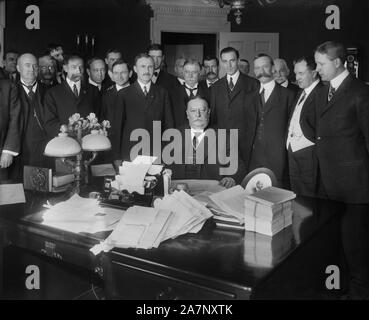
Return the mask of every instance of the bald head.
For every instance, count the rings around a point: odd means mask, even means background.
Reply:
[[[17,71],[19,72],[21,80],[26,84],[33,84],[36,80],[38,72],[38,63],[36,58],[33,54],[27,53],[26,53],[19,56],[17,62]]]

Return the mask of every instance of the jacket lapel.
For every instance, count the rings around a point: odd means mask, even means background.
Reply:
[[[278,85],[276,84],[268,100],[267,101],[264,106],[264,110],[265,114],[270,111],[273,107],[273,106],[278,105],[278,103],[280,95],[280,91]]]
[[[346,77],[337,90],[330,101],[328,102],[327,102],[327,98],[329,89],[329,85],[328,84],[326,90],[326,94],[324,98],[326,102],[326,103],[325,103],[320,115],[321,116],[334,105],[335,102],[339,100],[347,93],[348,89],[349,86],[353,79],[351,75],[350,75]]]
[[[154,83],[151,83],[150,88],[148,92],[147,96],[144,95],[146,101],[145,106],[145,110],[147,110],[153,103],[155,99],[156,95],[156,88]]]

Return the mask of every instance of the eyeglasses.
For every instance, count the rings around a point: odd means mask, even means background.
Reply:
[[[54,70],[56,69],[52,66],[43,66],[39,68],[43,71],[49,70],[50,71]]]

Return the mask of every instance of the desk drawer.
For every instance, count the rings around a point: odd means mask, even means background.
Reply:
[[[183,280],[148,270],[115,261],[112,261],[111,272],[111,279],[112,298],[135,299],[148,299],[167,300],[188,299],[192,300],[199,299],[221,300],[230,299],[234,299],[238,296],[234,293],[211,288],[196,284],[189,281]]]

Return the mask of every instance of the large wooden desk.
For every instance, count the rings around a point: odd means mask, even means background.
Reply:
[[[1,207],[0,218],[1,245],[0,262],[0,286],[4,283],[3,274],[10,271],[3,269],[7,258],[5,253],[8,246],[27,250],[37,255],[49,257],[51,261],[57,261],[61,268],[68,267],[83,269],[90,276],[101,280],[107,298],[140,299],[228,299],[271,298],[312,298],[314,293],[324,287],[326,266],[339,263],[338,219],[339,207],[336,203],[323,202],[316,206],[314,199],[297,199],[293,220],[293,225],[282,231],[274,237],[269,245],[266,237],[254,233],[221,229],[217,228],[213,221],[209,220],[198,234],[189,234],[162,243],[159,248],[150,250],[122,249],[117,248],[108,253],[101,254],[96,257],[88,250],[95,244],[106,237],[109,233],[93,234],[73,234],[41,225],[42,218],[37,205],[32,209],[29,204],[6,206]]]

